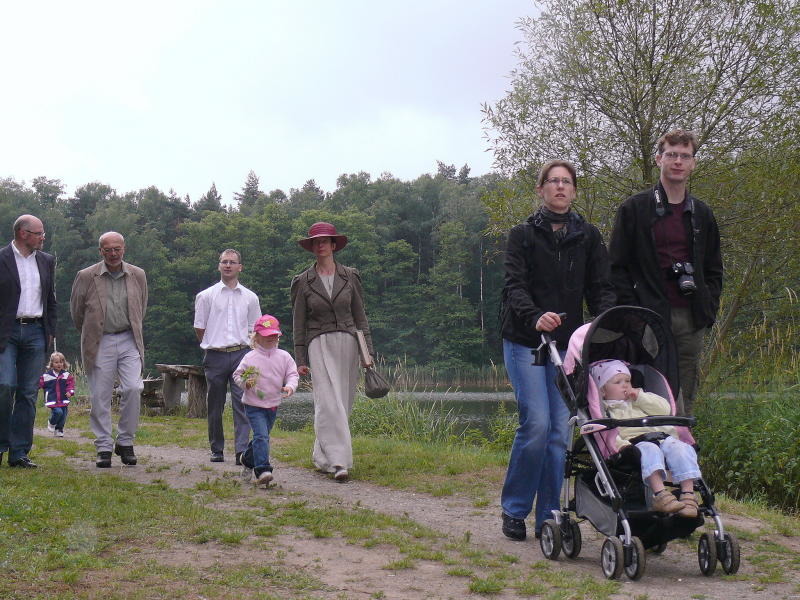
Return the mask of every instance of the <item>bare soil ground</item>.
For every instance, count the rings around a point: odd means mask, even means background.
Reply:
[[[440,497],[386,488],[358,480],[356,466],[355,479],[343,484],[332,481],[328,476],[307,469],[275,464],[275,485],[267,489],[243,486],[242,495],[266,495],[277,501],[302,499],[322,506],[365,507],[387,515],[405,516],[456,541],[467,539],[488,550],[520,557],[514,568],[531,570],[533,564],[544,560],[536,539],[517,542],[506,539],[500,531],[499,497],[486,507],[477,508],[465,497]],[[627,581],[623,575],[620,591],[612,598],[636,600],[707,598],[734,600],[800,598],[800,578],[797,569],[800,539],[770,533],[767,540],[781,545],[777,555],[763,553],[759,537],[767,527],[759,520],[723,514],[724,526],[758,535],[742,542],[742,565],[737,577],[721,577],[721,567],[713,577],[702,576],[696,560],[696,533],[691,542],[674,541],[661,556],[648,553],[646,575],[638,582]],[[272,538],[284,568],[303,568],[327,584],[324,591],[316,590],[309,595],[321,598],[463,599],[487,597],[470,593],[467,579],[446,574],[447,566],[437,562],[419,560],[413,569],[387,570],[385,564],[403,557],[393,549],[364,547],[336,538],[315,538],[305,530]],[[142,483],[162,482],[175,488],[191,488],[209,479],[238,477],[241,470],[226,456],[227,463],[210,463],[206,451],[176,447],[153,447],[137,445],[138,467],[122,467],[115,455],[112,470],[97,470],[92,462],[82,460],[76,463],[94,472],[114,474]],[[245,547],[199,544],[176,549],[150,548],[148,557],[165,564],[203,566],[259,560]],[[579,576],[603,578],[599,560],[602,539],[587,522],[582,524],[583,550],[576,560],[547,561],[548,566]],[[247,510],[247,503],[241,500],[215,503],[214,508]],[[767,566],[777,563],[781,577],[770,577]],[[493,598],[516,598],[515,590],[506,590]],[[786,559],[795,569],[783,567]]]

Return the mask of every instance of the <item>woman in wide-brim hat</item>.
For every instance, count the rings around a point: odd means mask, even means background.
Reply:
[[[358,270],[339,264],[333,256],[349,242],[346,236],[339,234],[331,223],[317,222],[310,227],[307,237],[298,241],[299,245],[316,256],[315,264],[293,278],[291,289],[295,359],[301,376],[311,373],[313,390],[315,439],[312,457],[318,470],[333,474],[336,481],[346,481],[353,464],[349,419],[359,378],[359,358],[356,330],[363,331],[371,356],[373,351],[369,326],[365,312],[361,279]]]

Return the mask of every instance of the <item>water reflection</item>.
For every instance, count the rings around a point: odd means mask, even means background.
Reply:
[[[394,394],[400,400],[417,402],[426,409],[435,403],[441,403],[444,413],[452,409],[454,415],[458,417],[460,423],[487,432],[489,419],[499,411],[502,405],[508,414],[513,414],[516,410],[513,392],[402,392]],[[282,428],[289,430],[300,429],[313,422],[313,409],[312,394],[308,392],[298,392],[279,406],[278,417]]]

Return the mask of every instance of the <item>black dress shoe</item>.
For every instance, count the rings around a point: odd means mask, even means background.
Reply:
[[[9,467],[30,468],[36,468],[39,466],[32,462],[27,456],[23,456],[23,457],[17,460],[13,461],[9,460]]]
[[[111,461],[112,453],[109,451],[102,451],[97,453],[96,468],[111,468]]]
[[[224,456],[222,452],[211,452],[210,462],[224,462]]]
[[[133,446],[122,446],[115,443],[114,453],[121,457],[121,461],[124,465],[133,466],[137,465],[137,458],[134,452]]]

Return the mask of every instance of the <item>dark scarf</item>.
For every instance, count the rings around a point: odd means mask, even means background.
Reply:
[[[562,224],[566,225],[553,232],[557,242],[561,242],[566,236],[568,228],[567,225],[572,217],[569,209],[566,213],[557,213],[550,210],[545,206],[543,204],[540,208],[540,213],[543,220],[550,225],[555,224]]]

